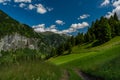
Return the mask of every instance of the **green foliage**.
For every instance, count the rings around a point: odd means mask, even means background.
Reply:
[[[71,42],[71,45],[74,46],[75,46],[76,39],[75,41],[75,39],[73,35],[70,39],[71,40],[67,42]]]
[[[76,45],[81,44],[84,42],[84,37],[83,33],[77,33],[79,34],[75,37]]]
[[[30,38],[33,37],[31,38],[35,37],[33,38],[38,38],[42,37],[38,34],[34,32],[34,30],[27,25],[23,24],[20,23],[10,17],[2,11],[0,9],[0,38],[4,37],[6,35],[10,35],[15,33],[19,33],[19,34]]]
[[[43,60],[47,59],[49,56],[48,54],[43,54],[36,50],[34,50],[27,48],[23,48],[25,49],[20,49],[8,51],[1,51],[1,53],[0,53],[2,56],[0,58],[0,64],[7,64],[18,63],[24,61],[22,62],[26,61],[30,61]]]
[[[68,53],[66,54],[71,54],[72,52],[72,45],[69,41],[68,44]]]
[[[57,49],[57,55],[62,55],[65,50],[64,45],[65,44],[61,44]]]

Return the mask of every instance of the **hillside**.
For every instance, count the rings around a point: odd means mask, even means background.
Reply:
[[[119,80],[120,76],[120,71],[119,67],[120,67],[119,63],[120,59],[119,56],[120,58],[120,44],[119,46],[120,42],[120,37],[118,37],[120,36],[116,37],[111,40],[110,41],[103,44],[99,46],[94,47],[90,47],[92,44],[93,43],[84,44],[81,46],[75,46],[72,50],[72,54],[68,55],[61,56],[54,58],[49,59],[48,61],[51,62],[68,70],[69,74],[71,74],[70,77],[71,79],[69,80],[75,80],[72,78],[76,78],[76,80],[80,80],[80,77],[78,77],[79,73],[79,71],[81,71],[88,75],[92,75],[95,79],[97,77],[101,79],[99,80]],[[76,68],[78,72],[76,74]],[[87,79],[90,80],[95,80],[93,79]],[[85,80],[84,78],[83,80]],[[89,46],[89,49],[88,47]]]
[[[67,40],[67,38],[62,35],[56,34],[51,32],[51,34],[47,34],[47,32],[45,33],[37,33],[29,26],[25,24],[23,24],[15,20],[2,11],[0,9],[0,52],[3,51],[11,51],[11,52],[19,49],[23,49],[27,48],[35,50],[41,54],[41,53],[47,55],[47,56],[50,55],[51,51],[51,49],[56,47],[59,46],[59,45]]]

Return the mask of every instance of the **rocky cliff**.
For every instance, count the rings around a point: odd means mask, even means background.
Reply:
[[[38,39],[28,38],[24,36],[22,36],[19,34],[16,33],[12,35],[7,35],[0,39],[0,51],[3,50],[5,51],[13,49],[15,50],[19,48],[27,48],[34,49],[38,49],[38,45],[37,42],[38,44]]]

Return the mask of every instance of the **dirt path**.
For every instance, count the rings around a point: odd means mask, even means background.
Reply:
[[[70,76],[69,72],[66,70],[64,70],[62,77],[60,80],[69,80]]]
[[[100,77],[97,77],[86,73],[78,69],[74,69],[74,71],[76,74],[77,75],[81,78],[83,79],[81,80],[105,80]],[[70,75],[68,71],[67,70],[63,70],[62,78],[59,80],[69,80],[70,79]],[[74,80],[74,79],[73,78],[73,80]]]
[[[93,76],[83,72],[78,69],[73,70],[75,71],[78,76],[79,76],[84,80],[105,80],[99,77]]]

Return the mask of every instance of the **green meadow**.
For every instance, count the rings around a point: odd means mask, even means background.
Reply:
[[[99,77],[105,80],[119,80],[120,78],[120,37],[116,37],[114,38],[108,42],[105,43],[99,46],[93,47],[92,46],[93,43],[87,43],[73,47],[72,49],[72,53],[68,55],[63,54],[63,55],[57,57],[53,57],[45,61],[33,60],[35,61],[26,61],[13,64],[6,64],[0,65],[0,80],[86,80],[79,75],[79,70],[87,74],[87,75],[91,75],[95,77]]]
[[[72,54],[63,56],[61,56],[54,58],[49,59],[50,62],[68,70],[71,74],[73,73],[74,75],[75,71],[74,69],[78,69],[88,74],[98,77],[100,77],[106,80],[119,80],[120,78],[120,37],[116,37],[114,38],[108,42],[96,47],[91,47],[92,43],[83,44],[82,46],[75,46],[72,50]],[[72,80],[75,80],[73,79],[77,77],[73,77]],[[77,79],[79,80],[78,76]]]

